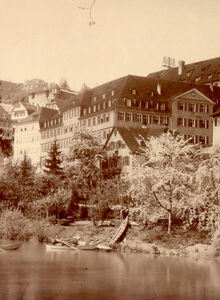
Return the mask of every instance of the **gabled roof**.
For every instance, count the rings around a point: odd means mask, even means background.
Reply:
[[[157,72],[153,72],[148,75],[147,77],[149,78],[162,79],[180,81],[186,81],[190,83],[195,83],[195,81],[196,77],[200,77],[201,75],[201,79],[196,82],[200,84],[208,83],[216,81],[220,81],[220,57],[216,57],[218,58],[214,58],[197,62],[189,64],[185,64],[183,65],[182,74],[178,76],[178,67],[171,68],[166,70],[162,70]]]
[[[51,109],[44,107],[42,107],[30,115],[26,118],[20,121],[19,124],[26,123],[30,122],[37,121],[40,123],[46,122],[46,121],[50,120],[56,116],[60,115],[59,114],[57,110]]]
[[[164,134],[164,128],[149,128],[145,127],[145,128],[125,127],[114,127],[105,144],[104,148],[106,147],[112,135],[115,131],[118,131],[128,148],[134,153],[140,153],[143,147],[143,146],[139,145],[141,140],[145,140],[148,138],[152,136],[160,136],[163,132]]]
[[[73,106],[73,99],[67,99],[55,98],[52,104],[56,104],[56,105],[58,108],[60,112],[62,112],[72,108]]]
[[[108,100],[113,99],[111,100],[118,99],[111,107],[123,107],[126,105],[123,99],[129,99],[144,100],[160,102],[168,102],[171,98],[179,95],[195,87],[202,93],[207,97],[216,102],[216,99],[220,99],[220,88],[214,86],[212,91],[209,86],[203,85],[197,85],[190,83],[152,78],[132,75],[127,75],[127,76],[111,81],[94,88],[85,91],[77,96],[79,100],[83,107],[87,107],[94,104],[94,96],[96,99],[95,103],[100,103],[98,102],[104,101],[103,94],[105,94],[105,99]],[[136,89],[136,94],[132,94],[132,90]],[[160,85],[161,92],[158,91],[158,85]],[[111,95],[111,93],[114,89],[114,96]]]

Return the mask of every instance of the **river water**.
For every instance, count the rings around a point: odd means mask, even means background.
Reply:
[[[153,256],[141,254],[124,254],[113,252],[113,253],[97,251],[82,251],[78,252],[72,251],[46,251],[44,245],[33,241],[30,243],[25,243],[20,249],[4,253],[0,252],[0,300],[13,299],[25,299],[29,300],[36,299],[56,299],[97,300],[101,299],[106,300],[127,299],[125,300],[169,299],[220,299],[220,263],[198,259],[200,260],[180,257],[167,257]]]

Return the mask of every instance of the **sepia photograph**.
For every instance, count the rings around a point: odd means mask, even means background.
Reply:
[[[0,252],[0,300],[220,300],[220,294],[220,0],[0,0]]]

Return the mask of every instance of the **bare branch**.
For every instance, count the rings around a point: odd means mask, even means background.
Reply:
[[[92,15],[92,10],[96,2],[96,0],[93,0],[92,4],[90,5],[92,6],[87,7],[83,7],[79,6],[78,8],[84,10],[89,10],[89,17],[90,19],[89,24],[90,26],[95,25],[95,21]]]

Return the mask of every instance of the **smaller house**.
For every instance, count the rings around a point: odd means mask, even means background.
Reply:
[[[19,102],[15,104],[11,112],[11,119],[14,121],[19,121],[26,118],[27,117],[37,110],[37,107],[28,103],[23,102]]]
[[[153,136],[159,136],[164,132],[164,128],[147,128],[147,126],[142,128],[128,127],[114,127],[109,135],[104,147],[107,151],[108,157],[113,157],[117,156],[119,159],[119,163],[122,169],[122,172],[127,172],[137,161],[141,162],[142,159],[141,154],[145,145],[145,141],[148,137]]]

